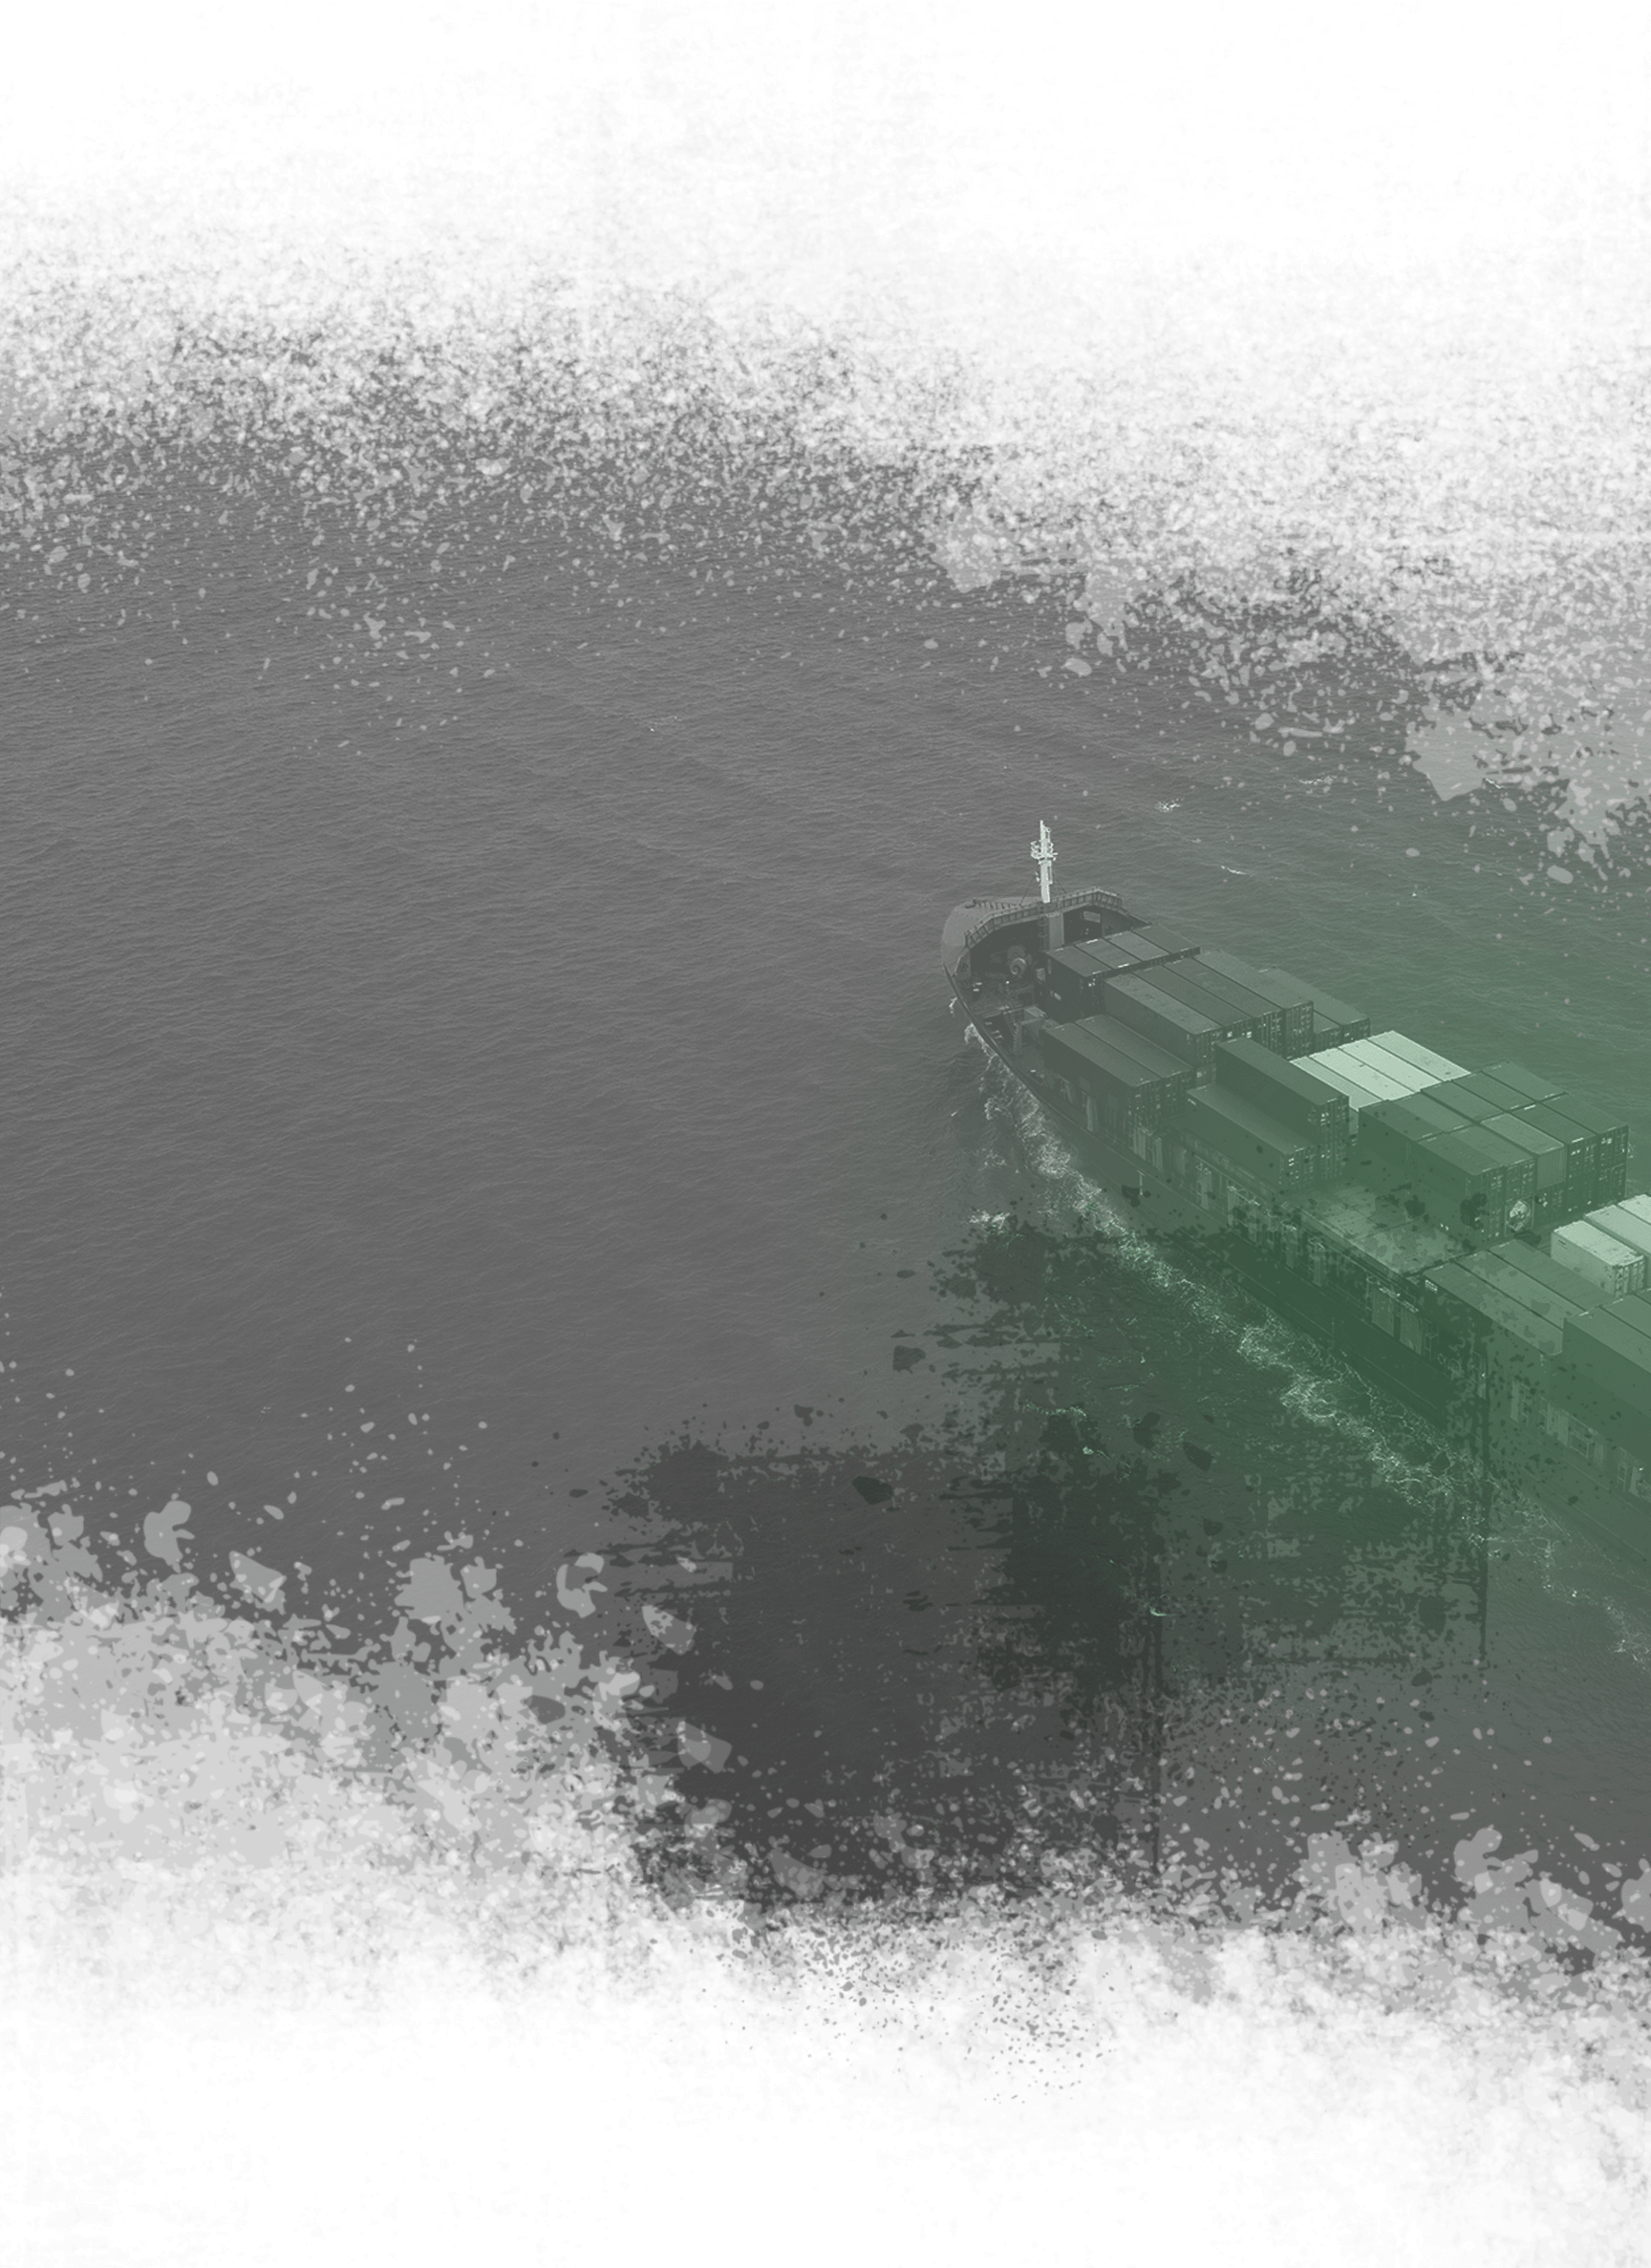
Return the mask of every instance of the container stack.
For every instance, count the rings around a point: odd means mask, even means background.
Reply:
[[[1490,1132],[1423,1093],[1403,1100],[1380,1102],[1362,1111],[1351,1160],[1355,1174],[1386,1193],[1398,1196],[1447,1227],[1494,1241],[1534,1220],[1535,1162],[1530,1151]]]
[[[1253,1039],[1237,1038],[1218,1043],[1214,1050],[1215,1094],[1227,1096],[1263,1113],[1314,1150],[1314,1179],[1335,1180],[1345,1173],[1349,1151],[1351,1114],[1347,1098],[1337,1086],[1317,1077],[1306,1064],[1284,1059]]]
[[[1214,1046],[1226,1034],[1213,1017],[1177,998],[1145,977],[1124,975],[1111,979],[1104,987],[1104,1013],[1190,1064],[1200,1081],[1212,1077]]]
[[[1280,1191],[1306,1189],[1322,1176],[1321,1152],[1315,1141],[1223,1086],[1211,1084],[1194,1087],[1180,1114],[1180,1123],[1200,1151],[1214,1156],[1271,1189]]]
[[[1072,1021],[1096,1011],[1101,1005],[1107,968],[1097,958],[1098,940],[1089,940],[1080,945],[1068,945],[1049,955],[1045,972],[1044,1004],[1052,1020]]]
[[[1146,952],[1143,957],[1156,960],[1193,957],[1199,950],[1194,942],[1161,922],[1140,923],[1133,931],[1113,932],[1114,941],[1144,947]]]
[[[1320,1067],[1320,1056],[1368,1087],[1379,1100],[1403,1100],[1462,1074],[1463,1068],[1395,1030],[1385,1032],[1316,1053],[1315,1068]]]
[[[1422,1091],[1416,1081],[1419,1075],[1423,1085],[1463,1076],[1467,1068],[1391,1027],[1350,1044],[1355,1054],[1387,1065],[1392,1075],[1404,1079],[1409,1092]]]
[[[1651,1258],[1651,1196],[1636,1194],[1595,1209],[1587,1217],[1593,1225]]]
[[[1241,986],[1281,1011],[1282,1055],[1293,1058],[1308,1051],[1314,1042],[1314,1009],[1311,995],[1292,979],[1253,967],[1238,956],[1204,946],[1197,954],[1198,962]]]
[[[1651,1460],[1651,1299],[1640,1292],[1566,1320],[1561,1361],[1555,1366],[1551,1392],[1555,1403],[1615,1443],[1633,1460]]]
[[[1510,1267],[1501,1277],[1488,1277],[1473,1267],[1487,1255],[1476,1251],[1467,1258],[1429,1270],[1422,1280],[1422,1315],[1436,1332],[1447,1332],[1543,1397],[1554,1394],[1554,1375],[1565,1351],[1565,1319],[1583,1316],[1583,1308],[1565,1304]]]
[[[1506,1139],[1519,1141],[1547,1161],[1539,1166],[1536,1217],[1542,1226],[1555,1219],[1571,1219],[1621,1198],[1627,1186],[1628,1128],[1622,1122],[1510,1063],[1489,1072],[1466,1074],[1426,1090],[1428,1096]],[[1542,1089],[1543,1100],[1532,1100],[1532,1088]]]
[[[1189,1063],[1114,1019],[1094,1016],[1070,1023],[1044,1022],[1039,1029],[1039,1049],[1047,1071],[1069,1086],[1074,1102],[1083,1110],[1087,1127],[1126,1147],[1139,1127],[1156,1131],[1169,1111],[1184,1102],[1192,1088],[1193,1073]]]
[[[1594,1286],[1608,1302],[1645,1290],[1647,1278],[1647,1251],[1641,1246],[1628,1243],[1597,1225],[1594,1218],[1556,1227],[1549,1240],[1550,1256]]]
[[[1306,985],[1286,972],[1270,966],[1258,974],[1288,986],[1297,994],[1304,995],[1311,1003],[1313,1021],[1310,1052],[1369,1037],[1371,1022],[1365,1012],[1340,1000],[1320,987]]]
[[[1341,1092],[1348,1102],[1352,1123],[1356,1126],[1361,1114],[1385,1097],[1362,1079],[1355,1077],[1342,1061],[1340,1049],[1311,1051],[1302,1060],[1310,1061],[1314,1074]]]
[[[1222,1038],[1245,1037],[1282,1054],[1283,1010],[1193,957],[1141,973],[1142,980],[1210,1019]]]

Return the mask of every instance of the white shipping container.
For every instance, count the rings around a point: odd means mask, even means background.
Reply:
[[[1585,1220],[1554,1229],[1550,1240],[1551,1257],[1616,1299],[1645,1288],[1647,1277],[1647,1254],[1633,1249]]]
[[[1368,1084],[1354,1079],[1338,1063],[1326,1059],[1326,1056],[1335,1056],[1335,1050],[1315,1053],[1296,1059],[1300,1067],[1310,1071],[1347,1096],[1355,1123],[1359,1113],[1383,1099]]]
[[[1393,1029],[1372,1034],[1371,1043],[1428,1072],[1432,1081],[1441,1081],[1468,1075],[1467,1069]]]
[[[1403,1079],[1370,1063],[1353,1051],[1363,1043],[1349,1043],[1316,1052],[1308,1059],[1315,1070],[1325,1076],[1340,1073],[1360,1084],[1379,1100],[1403,1100],[1427,1082],[1421,1073],[1417,1073],[1417,1086],[1413,1087]]]
[[[1589,1223],[1631,1249],[1651,1256],[1651,1217],[1641,1216],[1630,1202],[1624,1201],[1597,1209],[1586,1216]]]
[[[1356,1067],[1362,1064],[1398,1084],[1400,1091],[1399,1099],[1404,1099],[1439,1081],[1433,1073],[1404,1057],[1390,1051],[1374,1038],[1344,1043],[1344,1052],[1356,1076],[1364,1076]]]

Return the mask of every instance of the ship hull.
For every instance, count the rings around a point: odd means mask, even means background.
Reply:
[[[1651,1502],[1626,1492],[1582,1455],[1573,1454],[1542,1427],[1523,1351],[1490,1334],[1465,1365],[1448,1369],[1427,1353],[1413,1352],[1330,1291],[1321,1288],[1205,1210],[1193,1196],[1146,1159],[1093,1129],[1037,1076],[1016,1036],[1013,1016],[980,1015],[954,949],[942,954],[949,981],[969,1026],[1060,1131],[1082,1171],[1110,1199],[1139,1235],[1160,1245],[1192,1271],[1215,1276],[1344,1361],[1366,1384],[1427,1423],[1470,1461],[1487,1485],[1473,1516],[1495,1520],[1487,1499],[1504,1490],[1504,1516],[1515,1516],[1520,1493],[1628,1565],[1636,1576],[1651,1583]],[[949,946],[959,932],[960,908],[948,926]]]

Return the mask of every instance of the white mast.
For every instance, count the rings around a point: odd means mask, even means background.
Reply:
[[[1039,870],[1041,903],[1048,905],[1051,899],[1051,874],[1054,862],[1058,854],[1054,849],[1046,822],[1040,821],[1040,838],[1029,845],[1030,854]]]

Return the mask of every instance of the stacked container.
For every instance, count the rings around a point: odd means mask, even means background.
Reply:
[[[1437,1332],[1447,1332],[1546,1398],[1554,1389],[1554,1370],[1565,1352],[1565,1326],[1533,1308],[1506,1286],[1476,1273],[1469,1261],[1450,1261],[1422,1276],[1422,1312]]]
[[[1651,1455],[1651,1299],[1638,1294],[1567,1320],[1563,1335],[1563,1362],[1555,1367],[1552,1396],[1560,1406],[1617,1441],[1636,1459]]]
[[[1614,1236],[1620,1245],[1628,1245],[1628,1250],[1651,1254],[1651,1220],[1644,1220],[1641,1213],[1627,1205],[1597,1205],[1588,1217],[1589,1230],[1600,1230],[1608,1236]]]
[[[1540,1231],[1568,1217],[1565,1147],[1556,1138],[1542,1131],[1518,1113],[1501,1113],[1480,1121],[1484,1130],[1526,1151],[1532,1157],[1534,1179],[1532,1227]]]
[[[1137,1127],[1156,1128],[1169,1108],[1183,1102],[1190,1091],[1193,1075],[1190,1066],[1112,1019],[1092,1016],[1074,1023],[1046,1023],[1040,1032],[1040,1051],[1047,1069],[1067,1081],[1085,1108],[1086,1123],[1125,1147]]]
[[[1350,1135],[1351,1112],[1347,1097],[1335,1085],[1318,1077],[1303,1064],[1288,1060],[1252,1039],[1238,1038],[1217,1044],[1214,1054],[1216,1086],[1268,1116],[1314,1146],[1319,1175],[1334,1179],[1345,1170]]]
[[[1554,1305],[1541,1312],[1552,1312],[1556,1319],[1563,1321],[1566,1312],[1583,1312],[1598,1304],[1597,1288],[1542,1250],[1518,1240],[1511,1240],[1490,1249],[1498,1263],[1520,1273],[1538,1292],[1546,1294]]]
[[[1098,1010],[1103,1003],[1104,979],[1113,972],[1099,961],[1095,943],[1069,945],[1049,955],[1046,970],[1048,1014],[1061,1021],[1070,1021]]]
[[[1214,1045],[1224,1035],[1213,1019],[1157,987],[1148,978],[1125,975],[1112,978],[1104,987],[1104,1012],[1191,1065],[1201,1080],[1211,1076]]]
[[[1422,1217],[1469,1245],[1491,1245],[1508,1232],[1508,1178],[1505,1162],[1471,1138],[1471,1128],[1458,1134],[1432,1134],[1410,1151],[1410,1205]]]
[[[1311,996],[1291,979],[1254,968],[1237,956],[1206,947],[1199,949],[1198,961],[1270,1003],[1281,1011],[1282,1053],[1291,1058],[1307,1051],[1313,1045],[1314,1013]]]
[[[1249,1037],[1277,1050],[1282,1038],[1282,1010],[1191,958],[1170,965],[1162,965],[1143,973],[1153,985],[1211,1019],[1223,1038]]]
[[[1438,1085],[1438,1074],[1411,1061],[1409,1055],[1399,1055],[1378,1038],[1350,1038],[1334,1051],[1337,1060],[1345,1063],[1356,1079],[1366,1071],[1377,1071],[1404,1096],[1414,1096],[1426,1086]]]
[[[1384,1059],[1367,1053],[1367,1043],[1352,1042],[1314,1052],[1314,1061],[1328,1077],[1338,1074],[1356,1082],[1370,1102],[1403,1100],[1426,1083],[1419,1074],[1413,1078],[1391,1059]]]
[[[1555,1228],[1550,1239],[1550,1256],[1595,1286],[1609,1301],[1644,1290],[1647,1276],[1647,1252],[1623,1242],[1587,1219]]]
[[[1285,1007],[1215,965],[1203,952],[1177,966],[1175,974],[1197,985],[1248,1019],[1248,1036],[1281,1057],[1286,1053],[1287,1020]]]
[[[1236,1170],[1277,1191],[1310,1187],[1320,1172],[1319,1150],[1313,1141],[1239,1097],[1212,1084],[1194,1087],[1184,1107],[1181,1122],[1199,1149],[1216,1155]]]
[[[1588,1209],[1620,1200],[1626,1190],[1629,1149],[1627,1123],[1567,1091],[1552,1103],[1537,1106],[1553,1110],[1579,1125],[1594,1137],[1596,1145],[1594,1186],[1588,1199]]]
[[[1154,967],[1166,962],[1190,953],[1196,949],[1182,940],[1174,943],[1162,942],[1148,931],[1157,929],[1158,925],[1145,925],[1141,930],[1112,931],[1104,942],[1112,949],[1129,953],[1132,964],[1138,968]]]
[[[1466,1068],[1393,1028],[1371,1035],[1361,1046],[1361,1053],[1365,1047],[1378,1049],[1401,1065],[1422,1074],[1425,1083],[1445,1081],[1464,1074]]]
[[[1305,984],[1286,972],[1273,966],[1259,972],[1262,975],[1289,986],[1293,992],[1305,995],[1312,1004],[1313,1017],[1312,1051],[1368,1037],[1371,1028],[1370,1019],[1362,1011],[1340,1000],[1319,987]]]
[[[1487,1067],[1484,1076],[1516,1091],[1528,1102],[1543,1102],[1554,1100],[1562,1091],[1555,1083],[1516,1063],[1503,1062]]]
[[[1154,955],[1179,958],[1194,956],[1200,950],[1193,941],[1175,931],[1163,923],[1154,921],[1139,924],[1133,933],[1150,949]]]

